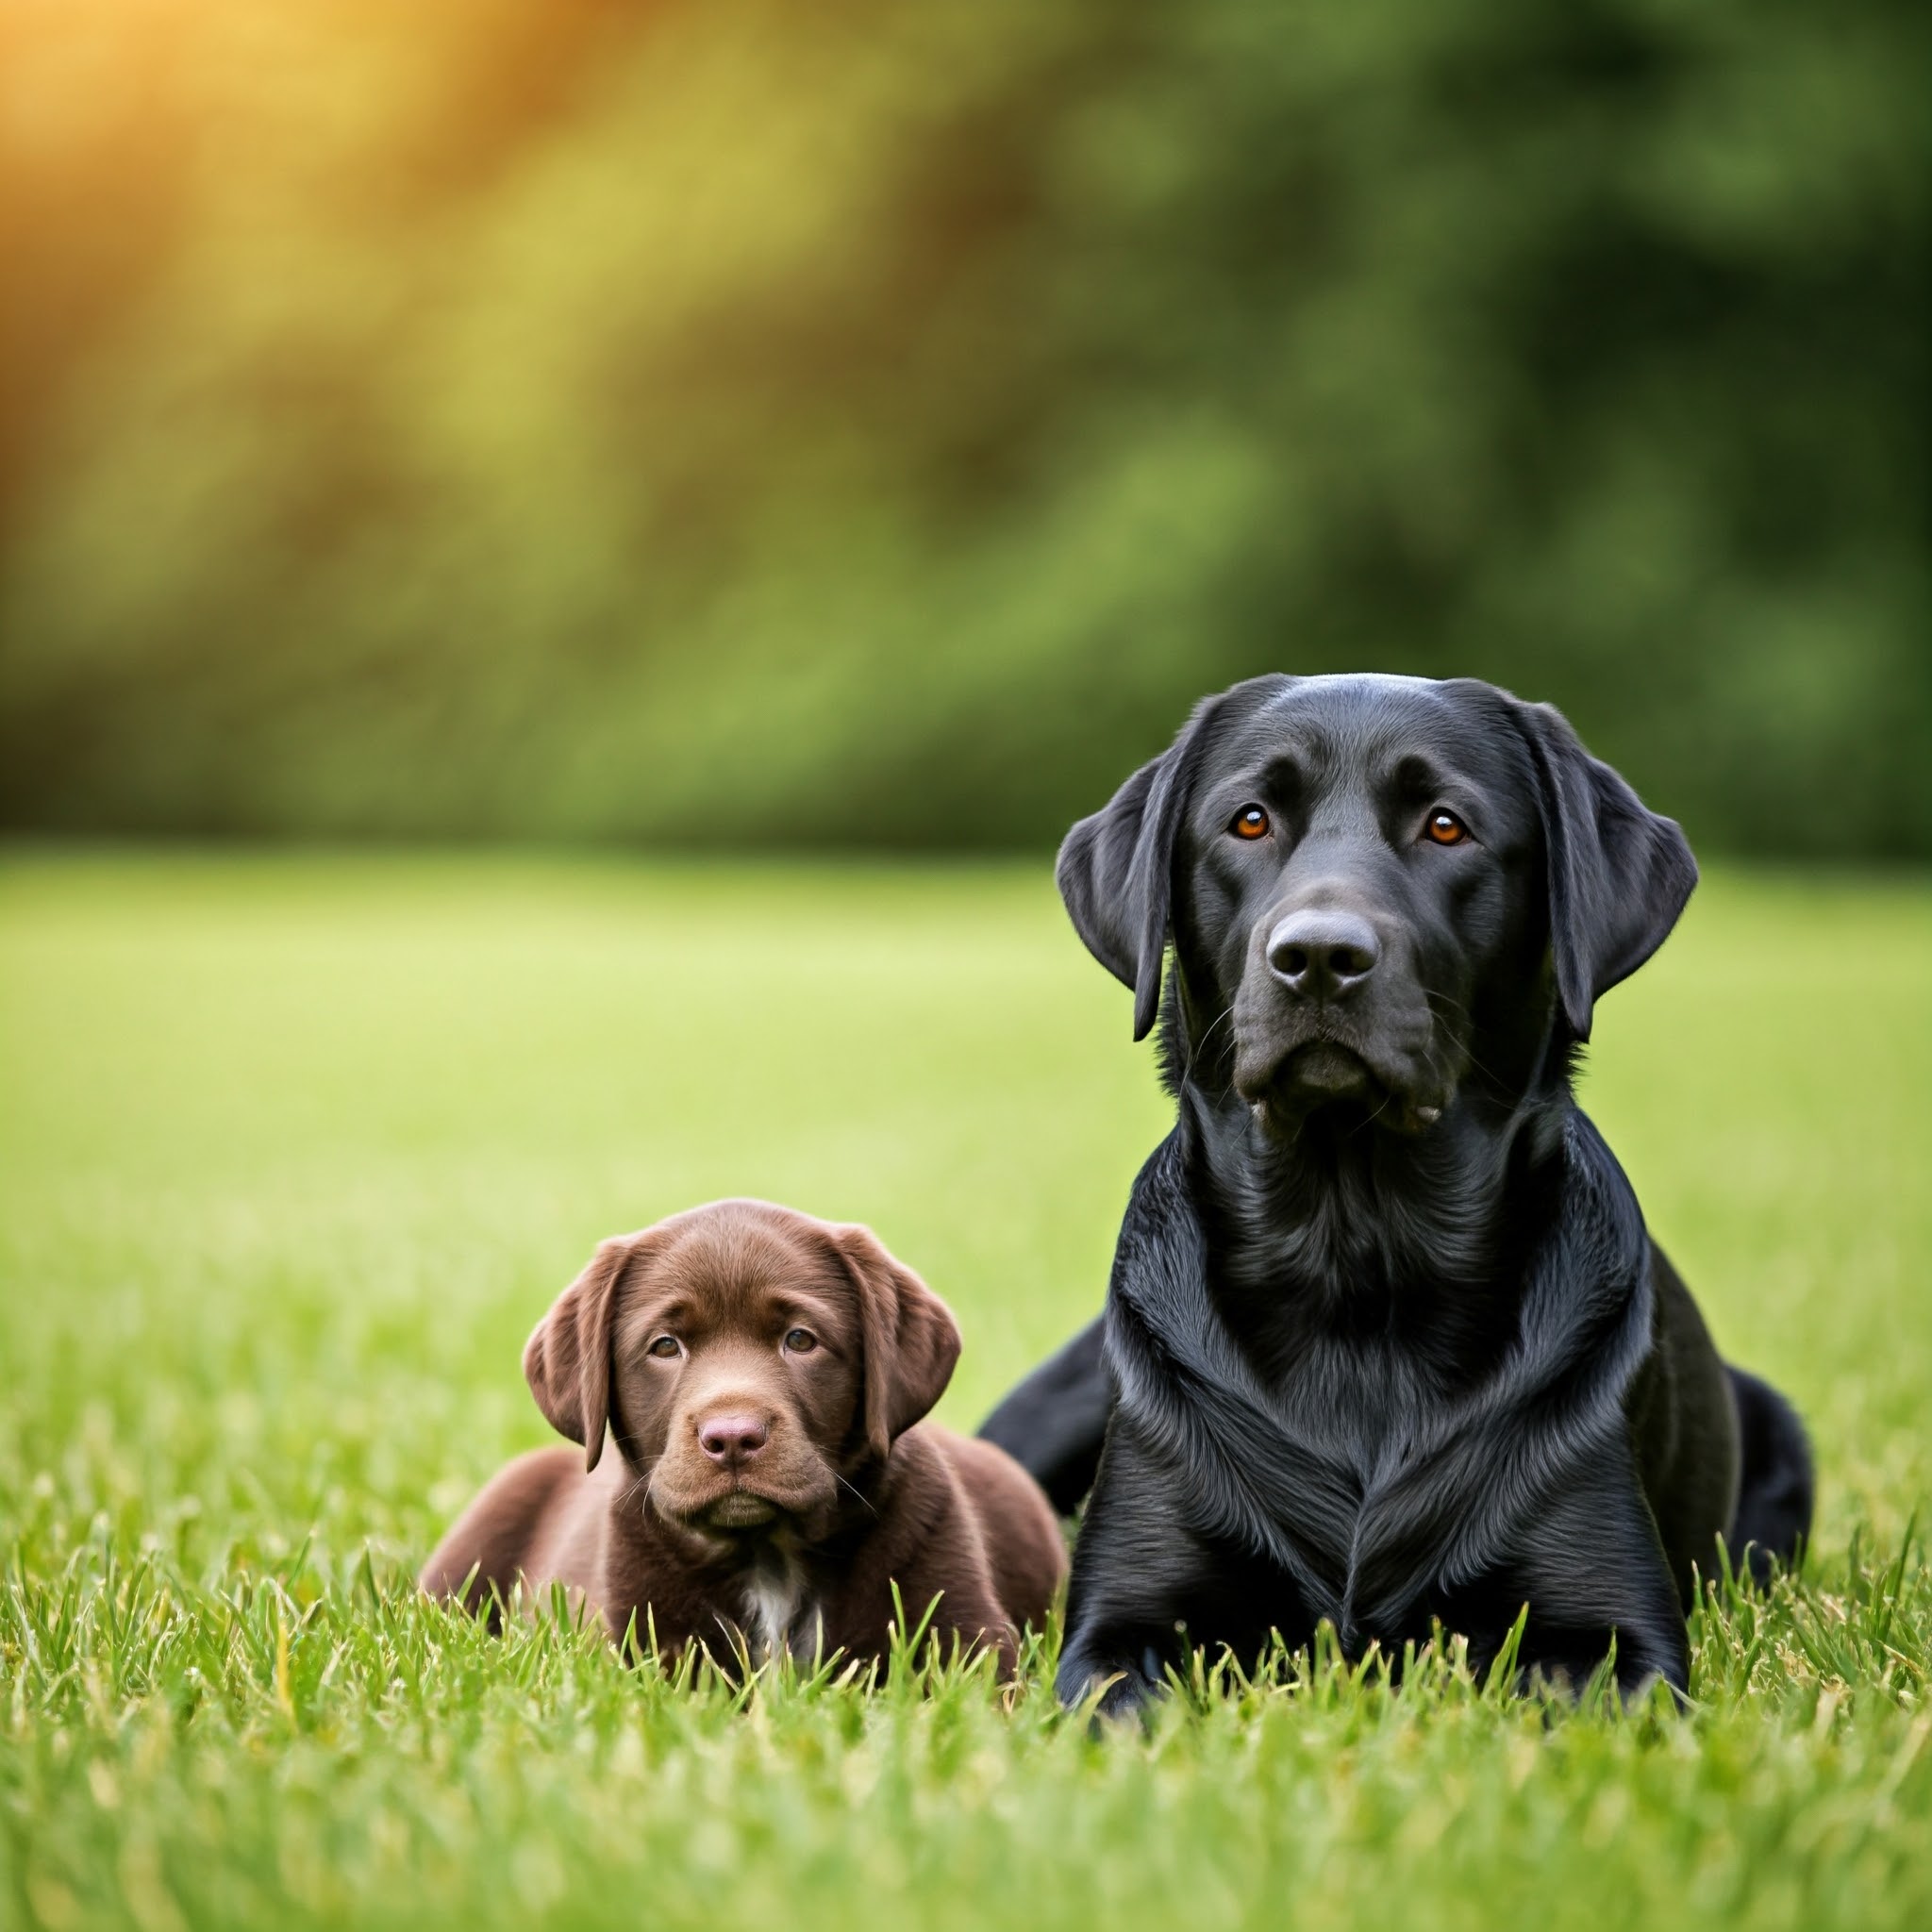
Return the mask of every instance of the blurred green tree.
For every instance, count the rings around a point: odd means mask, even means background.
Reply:
[[[1927,647],[1924,11],[1902,3],[1394,0],[1368,9],[1224,0],[927,0],[919,7],[560,0],[336,0],[304,9],[76,0],[0,14],[0,242],[9,262],[0,375],[0,823],[17,829],[963,847],[1045,843],[1170,736],[1196,694],[1261,669],[1472,673],[1552,701],[1699,841],[1786,855],[1932,856],[1932,650]]]

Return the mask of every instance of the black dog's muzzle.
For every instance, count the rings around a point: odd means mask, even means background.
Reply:
[[[1266,1131],[1295,1136],[1312,1114],[1333,1108],[1358,1115],[1396,1132],[1415,1134],[1434,1124],[1454,1093],[1445,1071],[1458,1057],[1437,1042],[1435,1017],[1401,947],[1391,948],[1368,916],[1333,905],[1294,908],[1257,924],[1231,1017],[1236,1044],[1234,1085]]]

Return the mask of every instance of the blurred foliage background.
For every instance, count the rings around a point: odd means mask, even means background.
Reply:
[[[1704,845],[1790,855],[1932,856],[1932,644],[1928,644],[1925,8],[1904,0],[1384,0],[1371,7],[1122,0],[8,0],[0,22],[0,823],[17,831],[620,840],[672,844],[1044,845],[1170,736],[1196,694],[1259,669],[1470,672],[1551,700]]]

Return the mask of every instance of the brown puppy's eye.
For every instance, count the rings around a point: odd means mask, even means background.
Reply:
[[[1463,841],[1469,835],[1462,822],[1452,812],[1439,808],[1430,814],[1425,826],[1425,833],[1429,840],[1441,845],[1453,845]]]
[[[649,1356],[661,1359],[673,1359],[683,1354],[682,1345],[675,1337],[666,1334],[658,1337],[650,1343],[647,1352]]]
[[[810,1352],[818,1346],[817,1339],[808,1331],[800,1326],[786,1332],[783,1345],[788,1352],[802,1354]]]
[[[1257,805],[1250,805],[1238,812],[1228,827],[1237,838],[1252,841],[1266,837],[1271,828],[1271,822],[1265,809]]]

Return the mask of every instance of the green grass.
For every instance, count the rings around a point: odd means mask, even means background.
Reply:
[[[1641,1926],[1737,1920],[1789,1928],[1932,1924],[1932,1582],[1909,1524],[1932,1492],[1927,1088],[1932,1079],[1932,892],[1923,884],[1716,875],[1659,959],[1602,1008],[1588,1098],[1730,1354],[1777,1378],[1812,1421],[1824,1481],[1815,1553],[1767,1606],[1717,1593],[1698,1620],[1692,1711],[1569,1709],[1498,1697],[1442,1656],[1396,1690],[1324,1658],[1173,1700],[1149,1732],[1094,1737],[1055,1713],[1041,1654],[1015,1692],[902,1657],[879,1690],[776,1676],[748,1693],[626,1668],[582,1632],[541,1626],[495,1641],[414,1599],[408,1579],[447,1518],[503,1457],[546,1439],[517,1366],[526,1330],[600,1237],[718,1192],[758,1192],[872,1224],[954,1304],[968,1345],[943,1415],[968,1426],[1012,1377],[1097,1306],[1125,1187],[1167,1118],[1126,1001],[1066,930],[1043,869],[728,871],[541,861],[22,856],[0,872],[0,1923],[90,1924],[835,1926]]]

